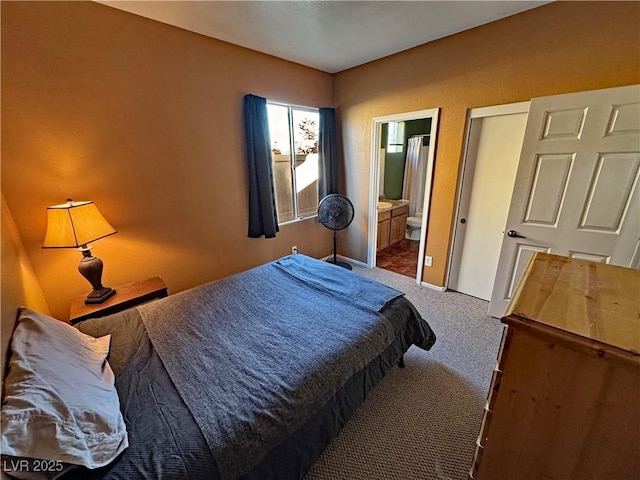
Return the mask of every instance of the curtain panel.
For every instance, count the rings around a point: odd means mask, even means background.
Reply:
[[[403,189],[402,198],[409,200],[409,216],[414,216],[418,213],[422,213],[425,191],[425,182],[427,166],[427,155],[428,147],[423,147],[423,136],[409,137],[407,144],[407,150],[404,173]]]
[[[249,214],[248,237],[258,238],[264,235],[265,238],[273,238],[279,230],[275,200],[272,160],[269,129],[266,103],[266,99],[253,95],[244,95],[244,114],[249,182]]]
[[[319,171],[318,194],[320,200],[329,194],[338,193],[338,159],[336,113],[334,108],[319,108],[319,142],[318,146],[319,162]]]

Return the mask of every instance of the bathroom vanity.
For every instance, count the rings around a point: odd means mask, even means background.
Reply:
[[[386,200],[378,203],[378,222],[377,245],[377,251],[380,251],[399,242],[405,238],[406,227],[409,208],[407,200]]]

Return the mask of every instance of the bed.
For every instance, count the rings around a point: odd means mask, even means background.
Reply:
[[[428,351],[435,341],[435,334],[409,301],[400,292],[336,266],[301,255],[291,255],[253,269],[107,317],[82,321],[75,328],[95,338],[111,335],[108,362],[115,375],[115,384],[128,438],[128,447],[106,466],[92,469],[74,468],[64,475],[64,479],[271,479],[300,479],[364,400],[369,390],[392,368],[402,362],[403,355],[412,344]]]

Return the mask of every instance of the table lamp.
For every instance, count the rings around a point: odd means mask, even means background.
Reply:
[[[100,259],[91,255],[92,247],[87,244],[117,232],[105,219],[92,201],[75,202],[68,198],[66,203],[47,207],[47,229],[44,241],[43,248],[77,248],[83,255],[78,268],[81,274],[89,281],[93,288],[85,300],[85,304],[100,304],[117,292],[113,289],[102,285],[102,278],[103,263]]]

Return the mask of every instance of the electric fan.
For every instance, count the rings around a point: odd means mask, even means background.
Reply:
[[[318,208],[318,219],[323,226],[333,231],[333,258],[326,261],[350,270],[352,269],[350,264],[337,260],[337,231],[346,228],[353,221],[354,215],[354,208],[352,203],[346,196],[338,194],[329,194],[320,201]]]

